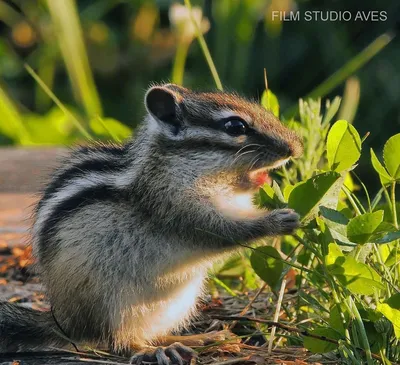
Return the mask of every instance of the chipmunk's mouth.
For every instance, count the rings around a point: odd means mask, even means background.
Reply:
[[[286,158],[274,162],[272,165],[266,166],[252,170],[247,174],[247,178],[249,183],[251,187],[256,188],[257,188],[265,184],[267,184],[271,185],[273,180],[270,176],[269,172],[272,170],[276,169],[285,165],[290,159],[291,158]]]

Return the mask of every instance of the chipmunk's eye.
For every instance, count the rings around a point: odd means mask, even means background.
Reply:
[[[246,134],[248,127],[246,123],[242,120],[238,118],[233,118],[231,119],[230,119],[224,124],[225,130],[228,134],[235,136]]]

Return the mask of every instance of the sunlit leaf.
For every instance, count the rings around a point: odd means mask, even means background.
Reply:
[[[327,143],[327,156],[330,169],[339,172],[351,168],[358,160],[361,154],[361,139],[356,129],[345,120],[340,120],[333,125],[328,134]]]
[[[335,265],[336,263],[340,263],[344,262],[344,255],[339,247],[336,243],[330,243],[328,247],[328,254],[325,258],[325,262],[326,266]],[[340,261],[337,260],[340,258]]]
[[[278,118],[279,118],[279,104],[278,100],[276,96],[271,90],[266,90],[268,91],[264,91],[264,92],[261,99],[261,103],[264,107],[266,109],[270,111]]]
[[[383,314],[393,325],[396,338],[400,340],[400,293],[396,293],[391,297],[384,303],[377,303],[377,310]]]
[[[333,264],[329,265],[328,268],[329,272],[337,278],[343,286],[345,286],[348,290],[354,294],[367,295],[371,295],[378,289],[385,289],[384,285],[381,282],[381,278],[377,272],[367,265],[359,262],[351,256],[338,256]],[[332,263],[332,258],[328,261]]]
[[[383,154],[385,165],[387,170],[392,178],[399,180],[400,178],[400,133],[391,137],[386,143],[384,147]]]
[[[392,178],[388,173],[385,168],[381,163],[374,152],[371,147],[370,154],[371,152],[371,161],[372,165],[375,170],[379,175],[382,185],[385,185],[389,184],[392,180]]]

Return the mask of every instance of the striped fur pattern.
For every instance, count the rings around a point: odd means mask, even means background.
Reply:
[[[201,294],[206,272],[214,262],[238,250],[238,243],[257,239],[263,236],[289,233],[298,226],[298,214],[288,209],[269,211],[257,209],[251,200],[255,189],[248,180],[248,172],[301,155],[302,146],[298,137],[271,114],[258,105],[233,94],[219,92],[207,93],[196,92],[171,84],[150,87],[145,99],[148,115],[135,137],[122,146],[95,145],[78,148],[62,163],[43,193],[36,210],[33,232],[33,249],[38,262],[38,268],[55,316],[66,335],[75,342],[108,343],[116,350],[127,350],[151,344],[154,339],[182,328],[195,313],[196,301]],[[7,305],[0,308],[0,349],[10,348],[24,350],[40,347],[38,341],[31,341],[35,334],[43,339],[40,345],[59,345],[63,340],[58,336],[54,321],[47,313],[21,311],[17,306]],[[245,135],[231,136],[224,129],[224,123],[232,117],[239,117],[247,123],[250,132]],[[21,321],[26,328],[15,325],[13,343],[6,339],[13,324]],[[39,317],[48,324],[46,335],[38,324]]]

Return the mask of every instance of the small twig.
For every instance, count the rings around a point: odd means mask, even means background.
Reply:
[[[265,91],[268,92],[268,87],[267,72],[265,67],[264,69],[264,77],[265,87]]]
[[[280,290],[277,304],[275,312],[273,321],[278,323],[280,311],[284,293],[286,285],[286,279],[283,279],[282,282]],[[268,345],[268,355],[270,355],[272,351],[273,342],[275,337],[276,327],[277,326],[272,326],[271,331],[271,333]]]
[[[107,360],[101,360],[90,358],[81,358],[83,357],[76,358],[72,358],[66,357],[61,359],[71,361],[89,362],[102,364],[119,365],[126,365],[127,363],[118,362]]]
[[[220,362],[214,362],[211,364],[216,365],[230,365],[247,361],[252,361],[251,358],[251,356],[247,356],[245,357],[237,358],[224,361]]]

